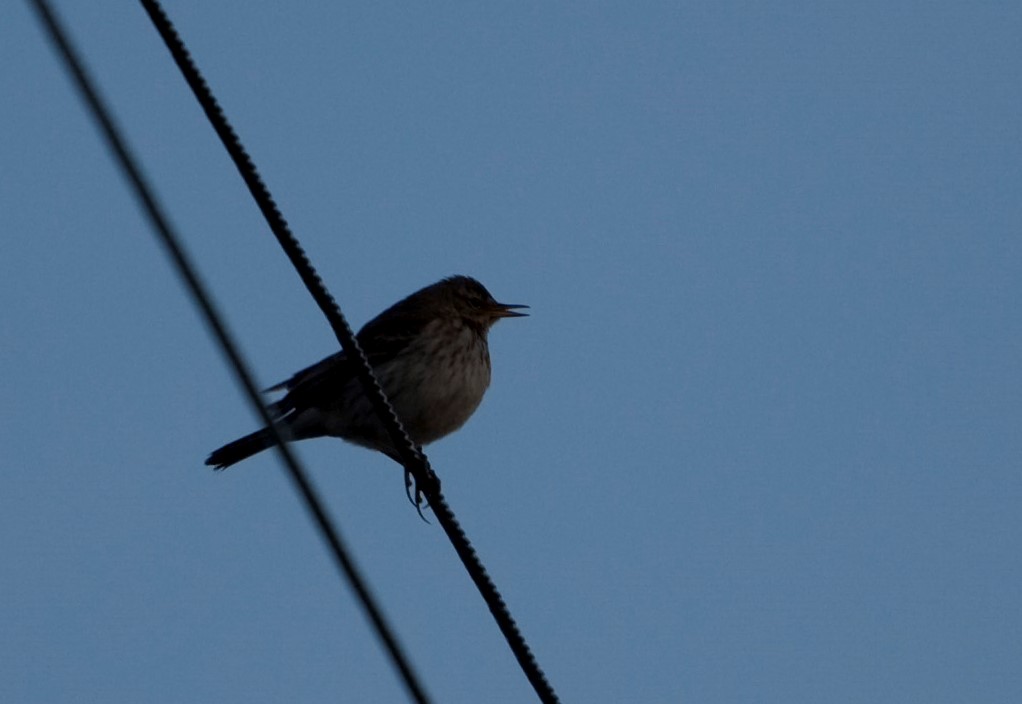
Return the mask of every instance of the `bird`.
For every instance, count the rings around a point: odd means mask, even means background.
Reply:
[[[466,275],[449,276],[404,298],[365,324],[356,337],[381,385],[411,440],[420,448],[461,428],[478,407],[492,379],[487,332],[501,318],[524,317],[526,305],[499,303],[479,281]],[[283,398],[267,406],[282,438],[287,442],[322,437],[336,437],[380,452],[400,463],[400,454],[364,393],[354,361],[342,350],[266,389],[266,393],[284,392]],[[204,463],[220,471],[274,446],[277,438],[265,427],[214,450]]]

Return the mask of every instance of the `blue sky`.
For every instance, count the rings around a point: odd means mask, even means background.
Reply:
[[[449,498],[554,686],[565,701],[732,702],[1019,701],[1022,697],[1022,473],[1022,198],[1022,8],[1016,3],[522,3],[510,7],[172,2],[167,8],[320,273],[356,328],[399,297],[452,272],[476,275],[501,300],[532,304],[531,318],[501,322],[491,334],[494,384],[465,429],[428,449]],[[5,235],[0,240],[0,370],[6,394],[0,442],[0,697],[5,701],[403,701],[403,692],[272,454],[215,475],[201,464],[209,451],[256,424],[24,2],[0,8],[0,199]],[[140,8],[130,3],[56,3],[265,385],[335,350],[332,334],[284,259]],[[423,524],[405,500],[400,469],[385,458],[334,440],[296,445],[436,701],[530,701],[532,693],[438,526]]]

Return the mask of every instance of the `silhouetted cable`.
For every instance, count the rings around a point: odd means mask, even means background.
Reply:
[[[215,130],[235,164],[278,241],[327,319],[346,355],[357,362],[358,375],[368,396],[400,453],[406,472],[414,478],[416,495],[424,495],[488,606],[519,664],[543,702],[557,702],[557,697],[535,659],[505,604],[442,495],[439,481],[431,468],[425,455],[411,440],[386,397],[351,329],[336,303],[309,262],[258,174],[255,167],[166,14],[156,0],[140,0]]]
[[[312,266],[299,242],[294,236],[246,151],[191,57],[182,40],[160,4],[152,0],[140,0],[142,4],[235,165],[276,238],[312,297],[325,316],[341,346],[351,356],[361,361],[356,366],[360,381],[374,391],[367,394],[380,416],[390,420],[384,423],[403,459],[418,485],[424,489],[434,478],[425,458],[410,439],[383,393],[353,332],[335,301]]]
[[[121,169],[130,182],[149,220],[172,259],[180,275],[229,361],[249,400],[278,442],[277,449],[317,525],[348,580],[400,674],[410,695],[418,702],[429,702],[424,691],[364,580],[348,554],[338,531],[327,514],[294,455],[283,441],[274,422],[262,401],[258,388],[239,349],[228,332],[204,285],[200,280],[156,198],[114,122],[111,114],[101,99],[69,39],[45,0],[31,0],[101,130]]]

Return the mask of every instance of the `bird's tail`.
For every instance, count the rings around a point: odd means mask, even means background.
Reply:
[[[264,428],[227,444],[211,453],[204,464],[212,466],[216,469],[221,470],[250,457],[271,447],[276,444],[269,430]]]

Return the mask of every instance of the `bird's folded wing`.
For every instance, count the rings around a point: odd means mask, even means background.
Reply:
[[[299,371],[286,380],[265,389],[263,393],[269,393],[286,390],[290,391],[303,384],[322,378],[332,370],[336,371],[345,366],[346,358],[344,352],[337,352],[310,366]]]
[[[296,373],[286,380],[268,388],[265,392],[287,391],[285,397],[270,406],[275,415],[282,416],[292,411],[321,405],[330,401],[354,374],[354,367],[344,352],[340,351]],[[367,323],[357,336],[359,343],[366,355],[371,366],[375,368],[400,355],[421,332],[428,319],[414,313],[391,309],[382,323],[379,317]]]

